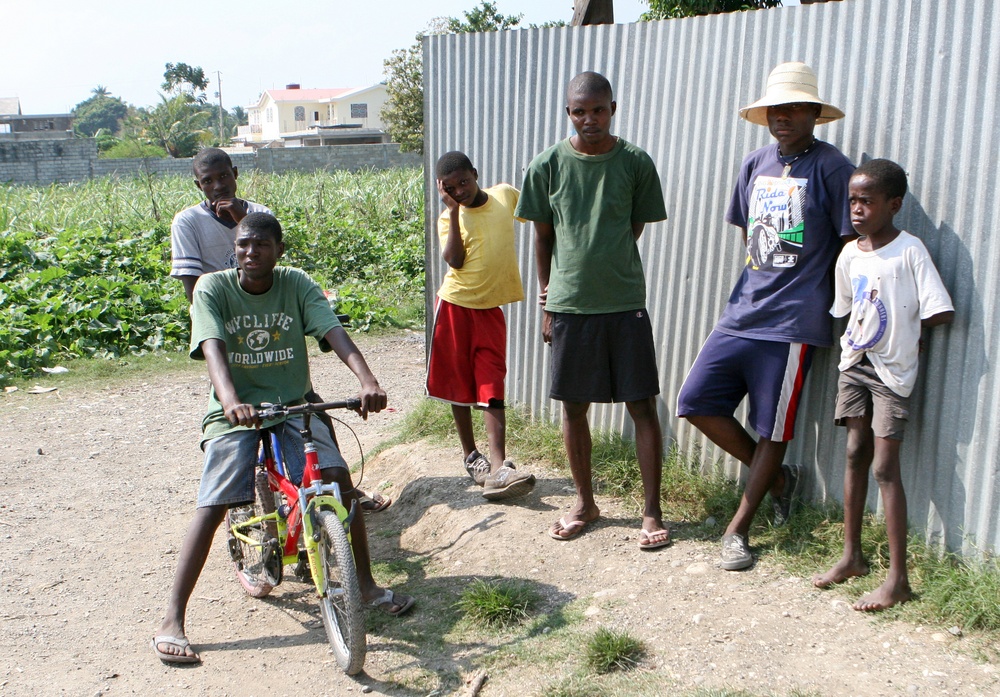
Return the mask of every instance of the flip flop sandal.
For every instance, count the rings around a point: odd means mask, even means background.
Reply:
[[[169,644],[183,650],[187,649],[190,645],[189,640],[185,637],[177,637],[169,635],[157,635],[151,641],[151,647],[158,658],[165,663],[182,664],[201,663],[201,658],[197,654],[192,656],[185,653],[179,654],[174,654],[163,652],[157,648],[159,643]]]
[[[379,610],[393,617],[397,617],[406,613],[413,607],[415,600],[413,597],[399,594],[399,600],[396,599],[396,595],[391,589],[385,589],[382,595],[365,604],[370,608]],[[394,611],[387,609],[395,605],[399,605],[399,609]]]
[[[672,544],[672,540],[670,537],[669,530],[665,529],[651,532],[641,528],[639,536],[639,548],[643,550],[652,550],[666,547]]]
[[[576,537],[584,530],[588,523],[582,520],[576,520],[568,521],[564,518],[560,518],[558,522],[551,527],[548,534],[553,539],[561,541],[567,541]],[[560,530],[566,532],[566,535],[559,535]]]
[[[388,497],[382,496],[379,492],[364,492],[359,498],[359,504],[363,512],[368,513],[373,513],[382,511],[389,507],[392,503],[392,499]]]

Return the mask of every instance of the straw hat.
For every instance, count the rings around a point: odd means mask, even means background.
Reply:
[[[739,114],[742,118],[759,125],[767,126],[767,107],[802,102],[819,104],[823,109],[816,121],[817,125],[844,118],[844,112],[819,98],[817,78],[812,69],[800,62],[787,62],[778,65],[769,74],[764,97],[750,105],[740,109]]]

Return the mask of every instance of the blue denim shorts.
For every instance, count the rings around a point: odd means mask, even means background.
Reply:
[[[203,474],[198,494],[197,508],[220,505],[235,506],[254,502],[255,470],[258,460],[259,431],[252,429],[240,429],[222,435],[208,441],[202,446],[205,454]],[[297,484],[301,479],[305,464],[302,438],[299,430],[304,422],[300,415],[290,418],[277,427],[280,446],[289,480]],[[319,419],[313,417],[310,421],[310,426],[319,457],[320,469],[339,467],[348,468],[334,441],[330,431]]]

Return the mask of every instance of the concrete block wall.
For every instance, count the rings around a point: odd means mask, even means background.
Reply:
[[[48,184],[84,180],[94,176],[93,165],[97,160],[97,143],[91,139],[40,139],[36,140],[4,139],[0,141],[0,182],[32,184]]]
[[[262,149],[257,152],[257,167],[263,171],[278,173],[293,171],[341,170],[356,171],[364,169],[387,169],[401,167],[422,167],[422,156],[412,153],[400,153],[398,144],[363,144],[357,145],[323,146],[295,148]]]
[[[192,172],[192,158],[169,159],[145,158],[98,159],[95,140],[89,139],[38,140],[32,141],[0,139],[0,181],[18,184],[48,184],[83,180],[111,175],[125,177],[143,174],[189,176]],[[265,172],[314,171],[381,169],[422,166],[422,156],[411,153],[400,153],[398,144],[367,144],[292,148],[263,149],[256,152],[231,155],[234,164],[243,172],[259,169]]]

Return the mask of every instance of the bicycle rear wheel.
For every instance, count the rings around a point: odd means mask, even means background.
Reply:
[[[325,587],[321,589],[320,605],[323,622],[332,651],[338,664],[346,674],[353,675],[361,671],[366,657],[366,634],[360,588],[352,551],[342,522],[333,511],[319,511],[321,537],[318,551],[324,577]]]
[[[229,549],[234,562],[236,577],[247,594],[256,598],[262,598],[268,595],[276,584],[281,581],[281,552],[276,522],[268,521],[241,528],[242,533],[253,540],[254,544],[248,544],[232,535],[232,526],[242,523],[252,518],[270,514],[276,510],[274,493],[270,490],[265,472],[258,472],[255,479],[256,499],[254,504],[232,508],[227,513],[226,522],[229,533]],[[265,556],[265,545],[269,551]],[[275,562],[279,568],[275,573]],[[264,563],[267,555],[269,563]]]

